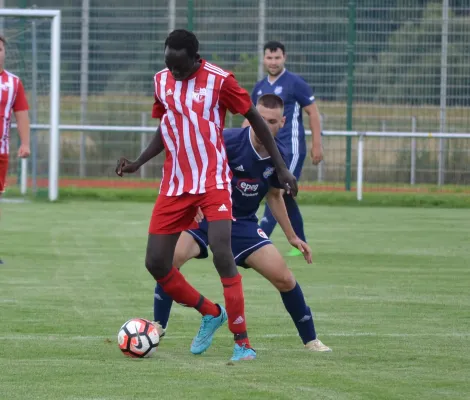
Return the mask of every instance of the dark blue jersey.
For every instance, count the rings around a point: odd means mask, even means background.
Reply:
[[[250,127],[240,128],[225,129],[223,132],[224,139],[229,165],[233,175],[231,182],[232,186],[232,204],[233,216],[237,219],[248,219],[257,221],[256,213],[262,200],[265,196],[271,186],[281,188],[276,172],[270,157],[263,158],[257,153],[252,144],[250,137]],[[276,138],[276,142],[283,158],[287,162],[286,152],[280,142]]]
[[[258,98],[264,94],[275,94],[282,98],[284,102],[284,115],[286,118],[286,123],[277,136],[288,152],[291,160],[295,155],[306,154],[305,131],[302,118],[302,108],[312,104],[315,100],[312,88],[308,85],[302,77],[286,70],[276,79],[273,83],[268,82],[268,76],[256,83],[252,93],[252,102],[256,105]]]

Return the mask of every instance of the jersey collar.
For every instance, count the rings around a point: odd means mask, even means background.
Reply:
[[[276,78],[273,82],[270,82],[269,78],[269,74],[266,78],[267,81],[271,86],[275,84],[283,75],[286,71],[286,68],[283,69],[283,70]]]
[[[259,161],[264,160],[270,159],[270,156],[264,158],[260,156],[260,155],[256,150],[254,146],[252,141],[251,134],[252,128],[250,127],[248,131],[249,141],[253,151],[257,157]]]

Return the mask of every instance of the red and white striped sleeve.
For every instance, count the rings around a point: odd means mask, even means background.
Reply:
[[[252,101],[250,95],[244,88],[240,87],[237,81],[231,73],[223,82],[219,98],[220,103],[224,106],[233,114],[239,114],[244,115],[248,112],[252,105]]]
[[[16,112],[21,111],[25,111],[29,109],[28,103],[23,85],[20,79],[18,82],[18,87],[16,96],[15,101],[13,105],[13,111]]]

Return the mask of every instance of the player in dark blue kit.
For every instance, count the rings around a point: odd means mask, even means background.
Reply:
[[[232,207],[235,220],[232,225],[231,243],[233,255],[238,266],[253,268],[272,283],[279,291],[284,304],[292,319],[307,350],[324,352],[331,350],[316,337],[312,313],[306,303],[301,289],[279,252],[259,226],[256,214],[261,201],[265,197],[289,242],[303,254],[308,263],[311,263],[311,248],[296,235],[290,223],[275,170],[268,154],[252,130],[247,127],[224,130],[224,138],[229,164],[233,174],[232,181]],[[196,229],[183,232],[178,241],[173,262],[174,266],[178,268],[192,258],[208,258],[208,228],[206,220],[202,220],[199,225],[195,224]],[[282,99],[276,95],[268,94],[260,97],[257,103],[257,109],[275,136],[284,123]],[[154,310],[155,325],[161,334],[165,334],[172,302],[158,284],[155,289]],[[281,153],[283,153],[283,145],[275,138]],[[255,358],[257,354],[253,351],[250,357]]]
[[[323,158],[323,154],[321,142],[321,127],[319,114],[312,89],[303,78],[287,70],[284,65],[286,60],[285,47],[281,42],[271,41],[264,45],[264,65],[267,71],[268,75],[256,84],[252,92],[252,100],[255,105],[259,97],[267,93],[276,94],[284,100],[286,123],[277,136],[288,152],[287,166],[299,181],[307,150],[302,115],[302,109],[308,114],[309,124],[312,134],[312,145],[310,152],[313,164],[317,165]],[[289,217],[295,231],[299,238],[306,241],[302,217],[298,206],[292,196],[286,195],[284,197]],[[260,225],[269,237],[272,233],[277,222],[267,205]],[[289,255],[302,255],[298,250],[292,249]],[[243,126],[247,126],[249,122],[245,121]]]

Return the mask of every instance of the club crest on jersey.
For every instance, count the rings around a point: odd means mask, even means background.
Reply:
[[[263,177],[266,179],[274,173],[275,168],[273,167],[267,167],[265,171],[263,173]]]
[[[197,103],[201,103],[205,100],[206,94],[206,88],[195,88],[192,95],[193,100]]]
[[[241,195],[248,197],[257,196],[258,194],[259,183],[257,181],[251,180],[245,180],[242,179],[238,180],[236,188],[243,194]]]
[[[0,89],[4,90],[8,90],[10,89],[12,85],[8,82],[4,82],[6,83],[0,83]]]
[[[257,231],[258,235],[263,238],[266,239],[268,239],[268,237],[264,231],[260,228],[258,228]]]
[[[281,86],[277,86],[274,90],[274,94],[279,95],[282,93],[283,89],[283,87]]]

